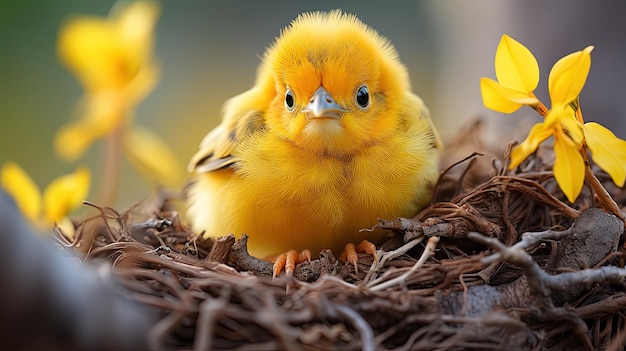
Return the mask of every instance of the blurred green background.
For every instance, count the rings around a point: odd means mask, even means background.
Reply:
[[[480,76],[494,77],[493,64],[495,49],[502,34],[507,33],[530,48],[538,59],[543,73],[537,95],[549,105],[546,91],[547,73],[554,62],[561,57],[590,45],[595,45],[590,76],[581,97],[583,111],[587,120],[596,120],[613,129],[619,137],[626,138],[626,102],[622,86],[626,78],[626,49],[623,36],[626,31],[623,16],[626,4],[605,0],[593,2],[579,0],[502,2],[497,0],[365,1],[218,1],[187,0],[162,2],[162,12],[156,31],[157,44],[155,55],[163,67],[159,86],[136,110],[136,121],[158,133],[178,155],[182,168],[194,153],[202,137],[219,122],[221,105],[226,99],[252,87],[259,58],[284,27],[301,12],[339,8],[355,14],[392,41],[409,70],[414,90],[429,105],[436,124],[444,138],[451,135],[470,119],[480,115],[489,120],[487,137],[497,141],[501,133],[514,133],[518,119],[487,111],[482,105],[479,88]],[[113,1],[63,1],[3,0],[0,4],[0,163],[10,159],[17,162],[43,187],[55,177],[75,170],[76,164],[63,163],[53,152],[52,143],[55,131],[72,118],[74,105],[83,92],[79,83],[59,62],[56,55],[58,29],[65,19],[74,14],[107,15]],[[122,209],[150,194],[153,188],[125,162],[122,171],[122,182],[116,205]],[[84,161],[93,171],[92,197],[100,183],[102,141],[93,146]],[[536,118],[533,111],[524,109],[514,116]]]

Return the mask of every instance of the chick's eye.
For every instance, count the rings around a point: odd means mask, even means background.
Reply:
[[[370,103],[369,91],[367,87],[368,86],[362,85],[357,90],[355,99],[358,106],[362,109],[364,109],[368,107]]]
[[[287,88],[285,96],[285,105],[288,111],[293,111],[294,107],[294,99],[293,92],[288,88]]]

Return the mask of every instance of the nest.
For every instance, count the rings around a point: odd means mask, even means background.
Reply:
[[[460,161],[443,172],[434,193],[434,203],[411,219],[382,219],[377,226],[393,233],[379,247],[379,262],[364,254],[359,256],[358,269],[335,258],[331,251],[323,251],[318,258],[298,265],[293,277],[271,278],[271,264],[248,255],[245,237],[226,236],[215,240],[201,240],[184,226],[170,206],[171,196],[122,212],[95,206],[99,213],[77,224],[77,240],[72,244],[59,234],[59,241],[84,253],[85,259],[110,261],[120,282],[127,288],[131,299],[156,311],[158,317],[147,336],[152,349],[245,350],[274,349],[375,350],[465,350],[530,350],[621,349],[626,333],[626,292],[624,281],[623,221],[598,209],[590,189],[585,189],[573,207],[566,203],[551,174],[551,154],[543,149],[524,162],[516,174],[506,171],[506,150],[492,150],[475,142],[480,127],[478,123],[447,145],[445,164]],[[612,185],[606,175],[596,172],[620,207],[626,206],[626,192]],[[484,154],[471,154],[479,148]]]

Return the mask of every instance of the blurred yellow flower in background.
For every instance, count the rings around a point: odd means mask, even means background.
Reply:
[[[66,235],[73,236],[73,227],[71,222],[66,216],[82,204],[89,192],[90,182],[90,172],[85,166],[78,167],[74,173],[58,177],[49,184],[42,193],[33,180],[20,166],[13,162],[9,161],[3,164],[0,170],[0,185],[8,194],[12,196],[17,206],[27,219],[38,229],[50,229],[56,225],[60,226]]]
[[[130,110],[152,91],[158,79],[159,73],[158,66],[151,56],[154,43],[153,32],[158,13],[158,7],[153,2],[135,2],[122,9],[114,8],[109,18],[89,17],[77,17],[69,20],[61,27],[58,43],[59,58],[79,79],[86,91],[82,102],[83,114],[81,119],[65,126],[59,131],[55,143],[56,149],[63,158],[74,160],[80,157],[94,140],[111,134],[124,126],[130,118]]]
[[[108,18],[81,16],[70,19],[61,28],[58,43],[59,58],[77,77],[85,89],[85,94],[79,104],[82,118],[60,128],[55,139],[55,150],[65,160],[74,161],[82,156],[93,142],[100,138],[106,138],[107,148],[105,162],[105,182],[109,182],[103,191],[109,199],[116,190],[119,171],[118,153],[123,149],[131,162],[144,176],[161,185],[176,186],[182,178],[182,169],[167,145],[154,133],[133,123],[133,110],[155,87],[161,71],[152,55],[155,39],[153,34],[160,9],[156,2],[138,1],[128,3],[116,3]]]

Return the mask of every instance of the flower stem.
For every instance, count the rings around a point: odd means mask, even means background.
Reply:
[[[549,110],[541,101],[537,101],[539,102],[535,105],[530,105],[537,113],[543,117],[546,117],[549,111]]]
[[[102,186],[100,190],[100,204],[103,206],[109,206],[113,205],[119,184],[119,175],[121,163],[121,128],[107,136],[105,140],[105,150]]]
[[[591,168],[586,161],[585,168],[585,179],[591,187],[598,197],[599,201],[603,207],[611,213],[618,217],[622,221],[626,222],[626,219],[621,211],[619,207],[597,178],[591,170]]]

